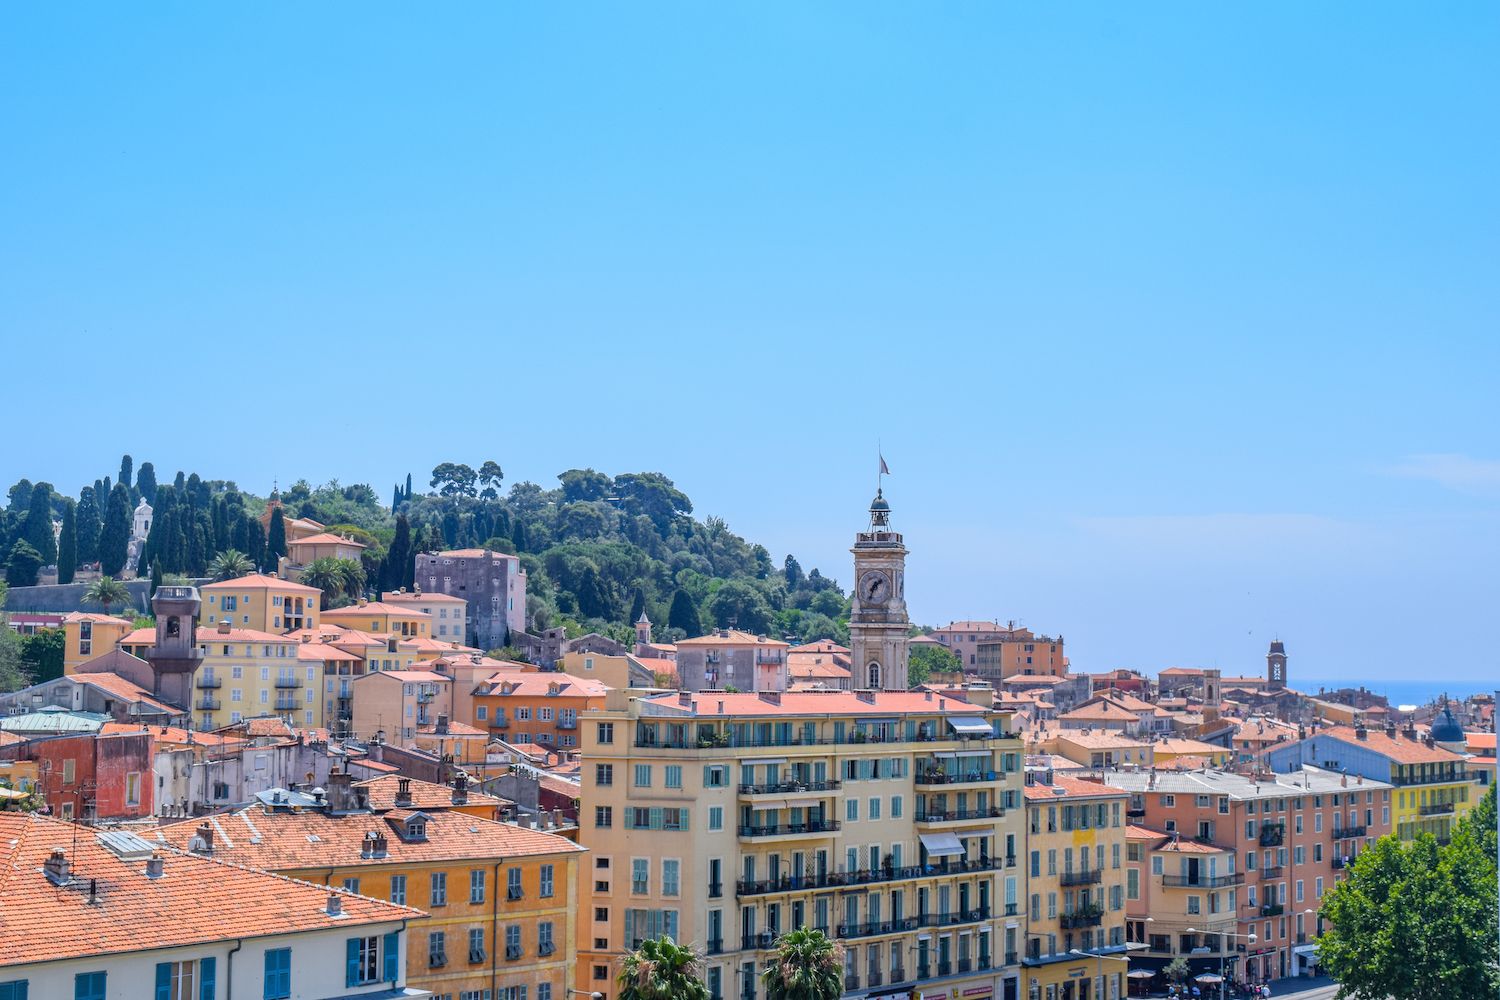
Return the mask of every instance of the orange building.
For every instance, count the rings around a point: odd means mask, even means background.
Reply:
[[[239,627],[278,634],[318,625],[318,614],[322,592],[318,589],[264,574],[251,574],[237,579],[207,584],[200,588],[201,606],[198,621],[199,628],[226,620]]]
[[[599,681],[554,672],[526,673],[500,673],[475,691],[475,726],[484,726],[510,744],[537,743],[552,747],[577,747],[578,716],[583,712],[603,708],[608,687]]]
[[[79,665],[115,649],[122,637],[134,629],[133,621],[108,615],[78,612],[63,616],[62,625],[65,634],[64,675],[72,675]]]

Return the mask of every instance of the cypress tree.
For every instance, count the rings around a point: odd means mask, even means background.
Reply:
[[[679,589],[675,591],[669,610],[668,621],[669,627],[682,630],[689,637],[695,637],[702,631],[698,610],[691,597],[686,591]]]
[[[138,470],[136,480],[136,487],[140,495],[145,498],[148,504],[155,506],[158,488],[153,464],[149,462],[143,462]]]
[[[405,499],[409,501],[413,496],[413,489],[412,476],[409,472],[406,477],[405,488]]]
[[[526,533],[523,521],[518,518],[514,521],[511,534],[512,541],[518,554],[522,552],[526,551]]]
[[[175,490],[180,494],[184,491],[186,482],[185,474],[180,470],[176,474],[173,485]]]
[[[121,484],[116,484],[110,492],[99,542],[101,571],[105,575],[118,578],[127,561],[129,536],[131,528],[131,513],[128,488]]]
[[[77,549],[76,505],[71,499],[65,501],[65,506],[60,535],[58,541],[58,551],[57,560],[59,584],[72,584],[78,562]]]
[[[386,561],[389,568],[387,575],[387,589],[410,588],[413,569],[412,539],[409,520],[405,513],[397,516],[394,535],[389,548]]]
[[[200,577],[206,574],[209,561],[212,556],[214,526],[209,511],[200,510],[192,517],[188,532],[187,572],[192,576]]]
[[[129,490],[132,486],[133,480],[133,458],[128,454],[122,456],[119,477],[119,482]]]
[[[244,518],[246,538],[246,546],[243,550],[252,563],[259,569],[264,568],[266,545],[265,532],[258,519],[247,513]]]
[[[269,526],[265,557],[269,572],[274,573],[279,566],[279,559],[287,553],[284,518],[281,506],[277,506],[273,510]]]
[[[84,487],[81,491],[76,513],[77,565],[85,565],[97,561],[98,540],[101,526],[102,514],[97,497],[92,487]]]
[[[645,596],[643,590],[637,586],[634,591],[627,624],[633,626],[638,621],[645,610]]]
[[[391,508],[393,513],[399,508],[402,498],[401,486],[397,483],[393,490],[393,498]]]
[[[150,596],[153,597],[157,589],[162,584],[163,574],[159,562],[153,562],[151,567],[150,582]]]
[[[58,552],[52,525],[52,486],[42,481],[33,486],[28,511],[20,536],[41,556],[43,566],[56,564]]]

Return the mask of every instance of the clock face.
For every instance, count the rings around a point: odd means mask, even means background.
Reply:
[[[861,602],[880,605],[885,603],[891,598],[891,587],[889,578],[883,572],[875,571],[868,571],[859,580]]]

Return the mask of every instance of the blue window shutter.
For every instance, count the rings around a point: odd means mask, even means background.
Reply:
[[[360,985],[359,978],[360,974],[359,951],[360,942],[358,938],[349,938],[346,943],[346,986],[351,987]]]
[[[394,932],[384,935],[383,948],[384,972],[383,979],[388,982],[395,983],[399,976],[399,934]]]
[[[156,967],[155,990],[155,1000],[168,1000],[170,991],[171,963],[157,963]]]
[[[0,984],[0,1000],[27,1000],[28,994],[28,980],[15,980]]]
[[[205,957],[199,961],[200,986],[199,995],[201,1000],[216,1000],[216,959],[212,957]]]

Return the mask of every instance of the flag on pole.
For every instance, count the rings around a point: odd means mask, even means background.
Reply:
[[[880,474],[882,475],[891,474],[887,464],[882,455],[879,456]]]

